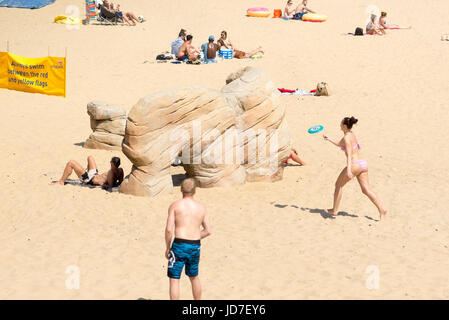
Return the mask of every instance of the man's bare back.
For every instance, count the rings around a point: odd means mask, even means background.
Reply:
[[[206,214],[206,210],[204,206],[190,197],[186,197],[182,199],[175,202],[171,206],[172,211],[173,209],[175,220],[175,237],[188,240],[200,240],[202,237],[200,228],[204,223],[205,218]]]
[[[190,278],[193,295],[196,300],[201,298],[201,287],[198,275],[200,255],[201,240],[211,234],[210,225],[205,207],[201,204],[193,199],[195,192],[196,184],[194,179],[188,178],[183,181],[181,185],[181,190],[183,198],[171,204],[168,210],[168,215],[165,232],[166,249],[165,256],[168,260],[167,276],[170,278],[170,299],[179,299],[179,281],[184,266],[186,275]]]

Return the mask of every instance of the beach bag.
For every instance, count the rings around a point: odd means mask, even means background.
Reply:
[[[316,96],[328,96],[330,95],[330,91],[327,83],[325,82],[321,82],[317,84],[316,92]]]
[[[355,29],[354,36],[362,36],[364,35],[363,30],[362,28],[358,27]]]

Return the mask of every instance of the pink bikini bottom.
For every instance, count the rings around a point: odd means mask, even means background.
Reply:
[[[357,161],[352,161],[352,164],[356,163],[360,165],[362,170],[362,172],[366,170],[367,168],[367,161],[365,160],[355,160]]]

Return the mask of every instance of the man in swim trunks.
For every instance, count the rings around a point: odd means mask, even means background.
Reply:
[[[315,13],[315,12],[307,7],[307,0],[303,0],[298,6],[295,10],[295,14],[293,15],[292,19],[298,20],[302,20],[303,15],[309,13]]]
[[[74,160],[71,160],[67,163],[62,176],[58,181],[51,183],[53,185],[63,185],[67,179],[72,173],[74,171],[81,180],[83,184],[103,186],[114,187],[119,186],[123,180],[124,174],[123,170],[120,166],[120,157],[113,157],[110,162],[111,169],[109,171],[102,174],[99,174],[94,158],[90,155],[87,159],[87,169],[85,170],[79,163]]]
[[[198,268],[200,256],[200,240],[210,235],[211,233],[210,225],[205,207],[201,204],[193,199],[196,187],[194,178],[187,178],[181,184],[181,190],[183,198],[172,203],[168,210],[168,215],[165,232],[166,248],[165,256],[168,260],[168,265],[167,276],[169,277],[170,295],[170,299],[175,300],[179,299],[179,281],[184,265],[186,275],[190,278],[193,296],[195,300],[201,299],[201,286],[198,274]],[[172,243],[173,233],[175,238]]]
[[[187,35],[186,37],[186,41],[184,42],[180,48],[178,53],[177,60],[186,62],[187,61],[193,61],[197,60],[200,53],[200,51],[192,45],[192,41],[193,37],[192,35]]]

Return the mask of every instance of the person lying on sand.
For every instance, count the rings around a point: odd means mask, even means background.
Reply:
[[[338,215],[338,209],[342,196],[342,189],[345,184],[355,177],[357,177],[359,183],[363,194],[365,194],[377,208],[381,219],[386,216],[387,212],[382,206],[379,199],[371,189],[369,182],[367,161],[360,159],[359,154],[360,146],[355,135],[351,130],[354,124],[355,124],[359,121],[353,117],[345,117],[340,124],[340,128],[344,133],[343,138],[337,143],[333,141],[325,135],[322,135],[324,139],[330,142],[344,151],[347,159],[347,165],[341,172],[336,181],[334,195],[333,208],[328,210],[324,210],[327,214]]]
[[[303,15],[309,13],[317,13],[307,7],[307,0],[303,0],[297,7],[293,16],[292,19],[301,20]]]
[[[366,27],[366,34],[375,35],[381,35],[386,34],[385,30],[384,29],[379,27],[376,23],[375,20],[377,16],[373,14],[372,14],[370,18],[370,20]]]
[[[200,51],[192,45],[192,41],[193,37],[192,35],[186,35],[186,40],[182,45],[179,50],[177,58],[180,61],[185,61],[183,62],[190,61],[196,61],[200,55]]]
[[[259,53],[265,54],[264,53],[263,48],[260,46],[252,51],[248,52],[246,52],[234,49],[234,47],[231,42],[231,41],[227,39],[227,33],[226,31],[222,31],[220,39],[217,42],[220,47],[220,49],[223,47],[227,49],[233,49],[234,51],[234,58],[240,59],[249,58]]]
[[[74,160],[71,160],[67,163],[61,178],[57,181],[50,184],[53,185],[63,185],[67,179],[72,173],[74,171],[80,179],[82,183],[90,185],[106,186],[113,187],[119,186],[122,182],[124,177],[124,173],[122,168],[120,168],[120,157],[113,157],[110,162],[111,169],[109,171],[99,175],[95,160],[91,155],[87,159],[87,169],[84,169],[79,163]]]
[[[302,160],[300,159],[297,151],[293,148],[291,148],[292,151],[288,158],[285,160],[283,164],[285,165],[288,164],[289,159],[291,159],[297,163],[302,166],[306,165],[306,163]]]
[[[381,15],[379,19],[379,27],[382,29],[408,29],[412,28],[410,26],[406,27],[403,27],[396,24],[387,24],[386,19],[387,13],[385,12],[381,12]]]
[[[167,276],[169,277],[169,291],[171,300],[178,300],[180,296],[179,284],[182,271],[185,265],[185,273],[190,279],[192,290],[193,298],[197,300],[201,299],[201,287],[198,270],[200,259],[201,240],[211,234],[211,229],[206,208],[194,199],[196,184],[194,179],[188,178],[181,183],[181,190],[183,198],[172,203],[169,208],[165,231],[165,237],[166,247],[165,256],[168,260]],[[172,241],[174,235],[174,240]]]
[[[284,18],[287,18],[292,19],[294,14],[295,14],[295,8],[293,8],[293,2],[292,0],[288,0],[288,1],[284,10]]]

